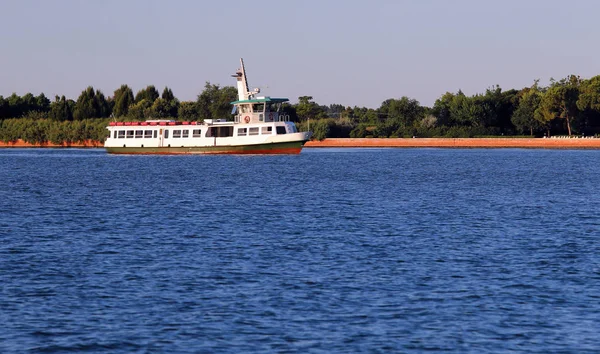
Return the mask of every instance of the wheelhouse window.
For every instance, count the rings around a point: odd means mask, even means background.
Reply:
[[[246,136],[247,134],[247,128],[238,128],[238,132],[237,135],[240,136]]]
[[[145,130],[144,133],[144,138],[152,138],[152,130]]]
[[[258,135],[259,133],[259,128],[257,127],[251,127],[253,128],[249,128],[249,135]]]
[[[271,135],[272,133],[272,127],[268,126],[270,127],[262,127],[261,134],[264,135]]]
[[[185,129],[187,130],[183,130],[182,133],[182,137],[184,138],[188,138],[189,136],[189,130]]]
[[[200,138],[201,136],[201,130],[199,129],[194,129],[192,132],[192,136],[195,138]]]
[[[142,138],[143,136],[143,130],[136,130],[135,133],[135,138]]]
[[[125,130],[119,130],[118,133],[118,138],[125,138]]]
[[[134,131],[132,130],[127,130],[127,134],[126,138],[134,138]]]
[[[265,106],[265,104],[261,103],[257,103],[259,104],[253,104],[253,112],[260,112],[260,113],[264,112]]]
[[[282,126],[277,126],[276,129],[276,134],[279,135],[286,134],[286,128]]]
[[[173,138],[181,138],[181,130],[173,130]]]

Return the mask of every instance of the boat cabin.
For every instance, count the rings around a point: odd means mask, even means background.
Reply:
[[[287,98],[256,97],[252,99],[235,101],[230,103],[234,106],[232,113],[234,116],[234,122],[243,124],[285,121],[289,121],[289,115],[284,114],[281,108],[283,103],[289,101]]]

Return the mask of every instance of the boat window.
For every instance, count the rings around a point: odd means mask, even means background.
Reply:
[[[286,130],[285,127],[281,126],[277,126],[276,128],[276,132],[278,135],[285,134],[286,134]]]
[[[164,133],[164,137],[165,139],[169,138],[169,130],[167,130],[165,129]]]
[[[157,130],[154,130],[154,138],[157,138]]]
[[[224,127],[211,127],[207,130],[206,137],[229,137],[233,136],[233,126],[226,126]]]
[[[143,130],[136,130],[135,133],[135,138],[142,138],[143,136]]]
[[[201,136],[201,130],[199,129],[195,129],[191,132],[193,133],[193,137],[196,138],[202,137]]]
[[[247,128],[238,128],[238,132],[237,135],[240,136],[246,136],[247,134]]]
[[[152,138],[152,130],[145,130],[144,133],[144,138]]]
[[[248,105],[241,105],[241,113],[250,113],[250,106]]]
[[[270,127],[262,127],[262,129],[261,134],[264,135],[271,135],[272,133],[272,127],[268,126]]]
[[[253,112],[263,112],[265,107],[265,105],[261,103],[259,104],[254,104],[253,107]]]
[[[189,130],[183,130],[182,135],[183,138],[188,138],[189,136]]]
[[[125,130],[119,130],[118,133],[118,138],[125,138]]]
[[[173,133],[173,138],[181,138],[181,130],[174,130]]]
[[[249,135],[258,135],[259,133],[259,128],[257,127],[251,127],[253,128],[249,128]]]
[[[115,138],[116,140],[117,136],[117,132],[115,129],[113,136],[113,138]],[[109,136],[110,138],[110,133]]]
[[[127,138],[133,138],[134,136],[134,131],[132,130],[127,130]]]

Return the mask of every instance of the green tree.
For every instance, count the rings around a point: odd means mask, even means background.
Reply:
[[[8,104],[8,116],[14,118],[18,118],[22,117],[23,113],[23,102],[22,98],[15,93],[11,93],[13,94],[7,98]]]
[[[535,111],[539,108],[541,100],[542,94],[538,86],[538,82],[537,79],[532,87],[523,90],[521,98],[518,105],[511,118],[511,120],[515,127],[523,134],[527,130],[532,137],[534,132],[544,126],[544,120],[536,119]]]
[[[9,116],[9,104],[8,102],[4,97],[0,95],[0,119],[8,118]]]
[[[154,85],[148,85],[146,88],[139,91],[138,92],[135,97],[135,103],[139,103],[140,101],[145,99],[147,101],[151,104],[154,103],[155,100],[159,98],[159,94]]]
[[[134,103],[134,97],[132,89],[128,85],[124,85],[119,86],[121,87],[116,90],[115,89],[113,98],[114,102],[113,115],[116,117],[123,117],[128,115],[128,111],[130,106]]]
[[[185,101],[180,103],[178,110],[178,114],[177,115],[180,120],[187,121],[194,121],[198,119],[198,110],[196,104],[196,102],[190,101]]]
[[[99,118],[108,117],[110,113],[109,107],[105,97],[102,92],[98,90],[94,91],[93,87],[91,85],[81,93],[77,100],[73,114],[74,120],[80,120],[92,118]]]
[[[171,89],[167,87],[165,87],[162,93],[161,98],[166,101],[171,101],[175,99],[175,98]]]
[[[205,119],[209,118],[216,119],[229,117],[232,109],[231,103],[237,99],[237,89],[231,86],[220,87],[219,85],[214,85],[206,82],[204,90],[198,97],[196,103],[200,118]]]
[[[56,121],[73,121],[73,113],[76,104],[74,100],[66,99],[64,95],[61,97],[55,96],[55,101],[51,103],[50,107],[49,118]]]
[[[581,81],[579,77],[572,75],[557,82],[554,81],[542,97],[540,104],[538,117],[542,117],[544,120],[548,120],[550,117],[564,119],[567,127],[568,135],[572,135],[571,123],[577,116],[579,112],[577,106],[577,102],[579,98],[579,88]]]
[[[432,109],[432,113],[437,119],[439,125],[444,126],[449,126],[453,124],[451,113],[451,108],[455,95],[447,91],[443,96],[436,100]]]
[[[35,97],[36,105],[36,110],[42,112],[49,112],[50,110],[50,100],[43,94],[45,93],[40,93],[39,95]]]
[[[150,117],[152,113],[151,111],[152,103],[144,99],[138,102],[131,105],[128,110],[128,118],[135,120],[143,120]]]
[[[300,96],[298,99],[299,102],[295,106],[297,116],[300,121],[304,121],[308,119],[315,119],[326,118],[327,114],[323,108],[313,101],[313,96]]]
[[[588,80],[584,80],[581,84],[580,89],[580,93],[576,104],[579,110],[583,111],[589,109],[600,111],[600,74]]]
[[[379,109],[380,114],[393,130],[404,129],[413,126],[415,122],[423,118],[425,110],[416,100],[405,97],[398,99],[388,99],[382,103]]]

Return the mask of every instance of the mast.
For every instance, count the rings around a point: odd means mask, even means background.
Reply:
[[[240,64],[241,66],[232,77],[236,77],[237,82],[238,96],[238,100],[247,100],[250,98],[251,94],[249,91],[248,83],[246,77],[245,68],[243,58],[240,58]]]

